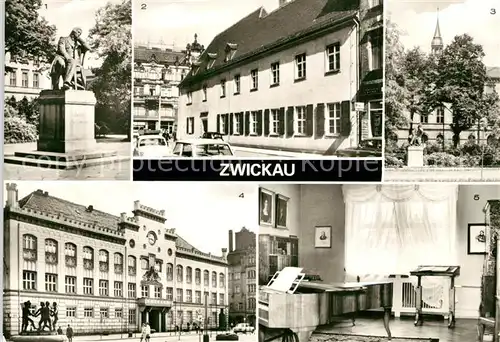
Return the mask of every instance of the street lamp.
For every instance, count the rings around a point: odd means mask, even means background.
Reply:
[[[209,336],[207,333],[208,315],[208,298],[209,292],[207,291],[205,291],[204,295],[205,299],[204,304],[205,308],[204,327],[204,329],[203,342],[209,342]]]

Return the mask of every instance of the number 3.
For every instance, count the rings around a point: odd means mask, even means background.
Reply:
[[[493,8],[490,10],[490,14],[494,15],[495,13],[496,15],[496,10],[497,9]]]

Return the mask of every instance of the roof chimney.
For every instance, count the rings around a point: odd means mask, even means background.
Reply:
[[[227,249],[225,248],[223,248],[221,249],[222,253],[222,257],[225,258],[226,258],[227,254]]]
[[[90,205],[88,206],[86,211],[90,213],[92,212],[94,208],[93,209],[93,205]]]
[[[120,214],[121,223],[122,222],[126,222],[127,220],[127,216],[126,212],[124,212]]]
[[[280,8],[289,2],[287,1],[289,0],[279,0],[279,8]]]
[[[228,234],[229,246],[229,253],[233,252],[233,231],[231,230],[230,229]]]
[[[6,185],[7,193],[7,197],[6,206],[9,207],[14,208],[18,207],[18,194],[17,185],[14,183],[7,183]]]

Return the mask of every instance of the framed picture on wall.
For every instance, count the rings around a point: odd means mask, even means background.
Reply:
[[[468,225],[468,254],[486,254],[486,231],[487,225],[483,223],[473,223]]]
[[[275,193],[269,190],[263,188],[259,188],[259,225],[267,225],[274,226],[274,205]]]
[[[315,247],[318,248],[331,248],[331,230],[332,230],[331,226],[319,226],[315,227]]]
[[[281,229],[287,229],[287,218],[288,200],[290,199],[282,195],[278,194],[277,196],[276,194],[276,210],[275,227]]]

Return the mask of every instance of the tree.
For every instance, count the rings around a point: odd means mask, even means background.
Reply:
[[[96,71],[95,78],[92,84],[92,88],[96,95],[97,101],[96,112],[106,113],[105,118],[100,115],[103,122],[116,131],[125,132],[130,137],[131,91],[132,74],[131,63],[132,50],[131,39],[131,26],[132,22],[131,1],[125,0],[119,4],[109,3],[97,11],[96,18],[96,24],[90,31],[89,36],[91,46],[103,60],[101,67]]]
[[[39,16],[39,11],[42,6],[42,0],[6,0],[5,5],[5,53],[9,53],[12,60],[23,59],[35,60],[42,62],[49,62],[53,57],[56,51],[54,43],[56,30],[55,26],[49,24],[44,18]]]
[[[404,86],[404,69],[403,65],[404,49],[402,44],[399,39],[400,32],[396,25],[388,20],[386,22],[386,33],[385,78],[385,137],[386,141],[393,139],[396,135],[395,131],[408,126],[408,119],[404,114],[406,107],[407,91]]]
[[[429,102],[432,107],[440,106],[446,103],[450,104],[453,117],[450,127],[454,134],[453,139],[454,146],[457,147],[460,141],[460,133],[473,127],[481,118],[485,113],[485,109],[487,105],[488,98],[484,96],[484,91],[487,79],[485,66],[482,61],[484,54],[482,46],[474,43],[471,36],[466,34],[455,37],[452,43],[445,48],[438,61],[438,71],[435,82],[435,87],[430,97]]]

